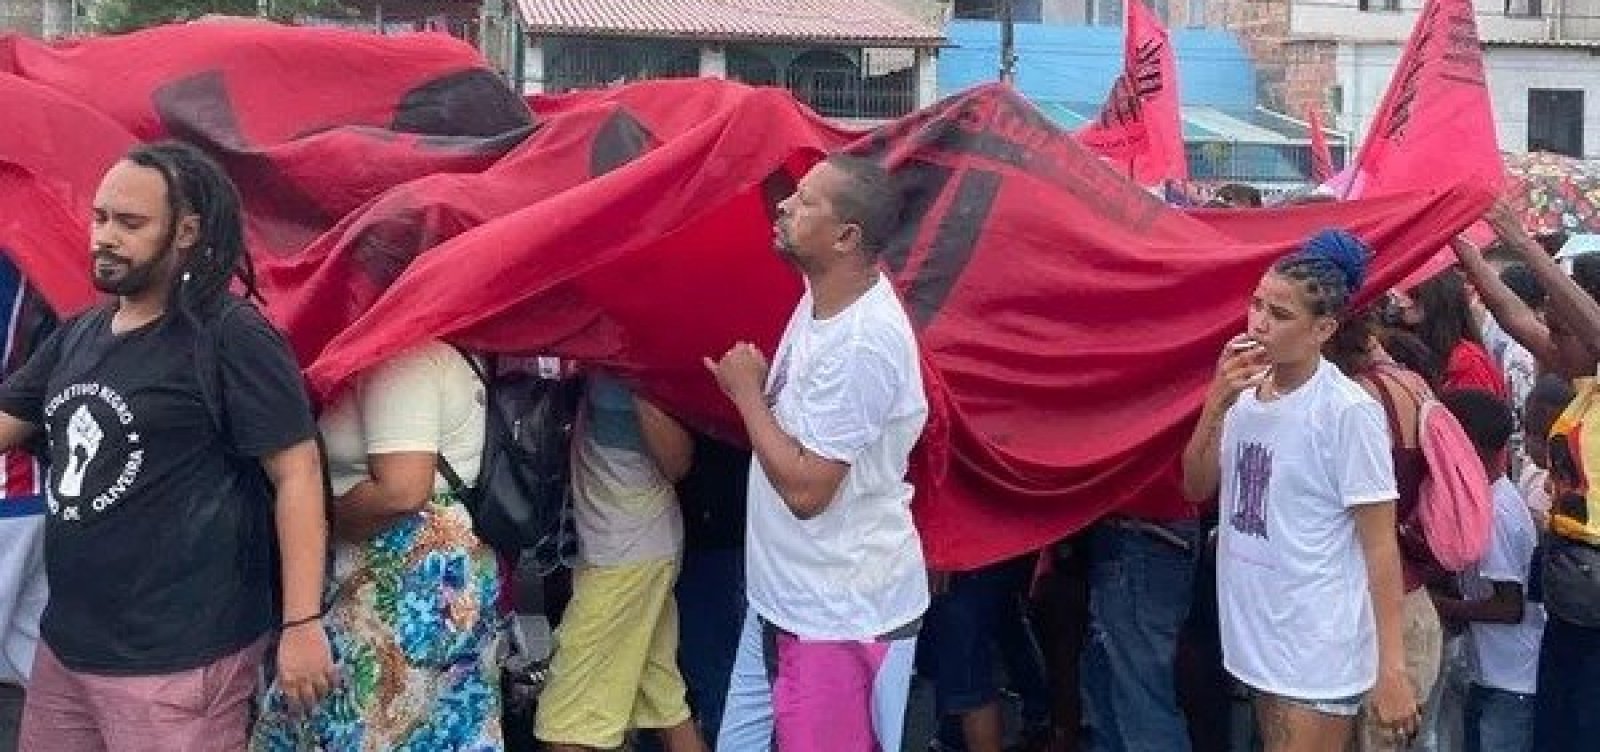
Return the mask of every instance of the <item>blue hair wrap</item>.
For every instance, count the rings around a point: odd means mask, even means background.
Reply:
[[[1353,292],[1360,289],[1365,278],[1370,251],[1363,241],[1346,231],[1335,229],[1325,229],[1311,237],[1304,245],[1302,251],[1306,257],[1326,261],[1339,270],[1345,281],[1349,290]]]

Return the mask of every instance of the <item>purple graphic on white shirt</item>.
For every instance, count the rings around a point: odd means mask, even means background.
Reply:
[[[1233,528],[1240,533],[1264,539],[1268,538],[1266,519],[1267,493],[1271,477],[1272,455],[1265,445],[1246,443],[1241,447],[1235,467],[1237,491],[1229,520]]]

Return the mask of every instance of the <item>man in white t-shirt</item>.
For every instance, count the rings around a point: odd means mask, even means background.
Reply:
[[[1456,415],[1490,472],[1494,517],[1489,546],[1482,560],[1460,576],[1462,599],[1436,598],[1442,618],[1469,626],[1472,658],[1476,668],[1465,709],[1465,751],[1531,752],[1540,645],[1546,616],[1541,604],[1526,601],[1538,533],[1530,512],[1515,486],[1505,475],[1502,457],[1514,425],[1510,408],[1491,393],[1473,390],[1461,390],[1445,394],[1440,400]]]
[[[719,360],[705,362],[741,415],[755,454],[749,479],[746,558],[749,607],[716,748],[733,751],[767,749],[773,743],[786,752],[865,752],[900,749],[917,629],[930,600],[921,545],[909,511],[913,488],[905,481],[909,456],[928,415],[914,332],[890,282],[878,269],[876,258],[898,223],[898,196],[888,175],[872,161],[836,154],[813,168],[778,209],[776,249],[805,276],[806,290],[790,319],[771,369],[755,346],[741,341]]]

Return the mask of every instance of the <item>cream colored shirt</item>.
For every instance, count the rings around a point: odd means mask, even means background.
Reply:
[[[319,424],[326,446],[333,491],[340,496],[369,476],[368,456],[412,452],[441,453],[465,482],[470,484],[477,478],[485,433],[485,387],[460,353],[451,346],[435,341],[386,361],[359,377],[356,386],[323,415]],[[435,473],[435,491],[451,490],[442,475]]]

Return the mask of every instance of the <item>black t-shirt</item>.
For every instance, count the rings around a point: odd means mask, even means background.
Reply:
[[[278,622],[272,497],[258,458],[313,437],[315,429],[300,373],[283,338],[254,307],[241,306],[203,326],[175,311],[137,330],[115,335],[109,328],[115,305],[99,307],[58,328],[24,367],[0,387],[0,411],[46,428],[51,460],[45,557],[51,592],[41,625],[42,639],[68,668],[89,673],[135,675],[176,672],[203,665],[253,642]]]
[[[718,441],[702,434],[694,434],[693,460],[689,470],[676,487],[684,523],[686,548],[697,551],[742,548],[744,544],[746,520],[746,503],[751,455],[750,451]]]

